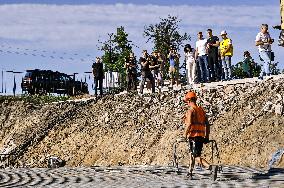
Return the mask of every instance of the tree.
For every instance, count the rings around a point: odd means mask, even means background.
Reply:
[[[154,50],[156,50],[160,52],[164,57],[167,57],[167,53],[168,54],[171,47],[175,47],[178,51],[182,45],[184,41],[189,40],[190,40],[190,36],[187,33],[181,34],[179,30],[179,23],[182,21],[175,16],[168,15],[168,17],[166,18],[160,19],[160,22],[156,24],[152,24],[148,26],[145,26],[143,35],[147,38],[147,42],[152,41],[154,44]],[[170,65],[166,64],[166,72],[167,70],[169,66]]]
[[[133,47],[132,41],[128,41],[128,34],[125,32],[124,27],[120,26],[122,27],[117,28],[117,30],[116,34],[112,33],[108,34],[109,38],[107,41],[103,42],[98,41],[101,43],[101,47],[99,49],[105,53],[102,57],[102,62],[104,63],[105,67],[105,71],[118,72],[120,76],[119,78],[120,86],[124,87],[125,85],[126,79],[126,75],[124,67],[125,61],[125,59],[130,56],[129,55],[132,51],[132,45]]]
[[[144,31],[144,37],[148,37],[147,42],[152,41],[154,42],[154,49],[160,51],[163,55],[167,55],[169,51],[170,47],[174,47],[179,50],[184,40],[190,40],[190,36],[186,33],[182,34],[180,34],[179,29],[179,24],[181,20],[174,16],[168,15],[168,17],[166,18],[160,19],[162,20],[158,23],[153,25],[145,26]]]

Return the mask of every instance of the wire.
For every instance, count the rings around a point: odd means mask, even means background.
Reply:
[[[1,44],[0,47],[0,53],[12,54],[30,56],[34,57],[49,58],[54,59],[67,60],[85,62],[94,62],[95,60],[93,59],[91,54],[82,54],[76,53],[60,52],[44,50],[34,49],[26,48],[14,47],[10,45],[6,44]]]

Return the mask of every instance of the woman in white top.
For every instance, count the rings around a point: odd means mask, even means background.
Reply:
[[[195,61],[195,51],[191,46],[190,44],[186,44],[184,49],[185,57],[186,68],[187,80],[188,84],[192,84],[194,83],[195,73],[195,66],[196,68]]]

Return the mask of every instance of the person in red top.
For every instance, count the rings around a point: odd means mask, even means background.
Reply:
[[[188,104],[189,108],[185,115],[185,126],[184,137],[189,140],[189,145],[191,153],[190,167],[190,171],[188,175],[192,177],[192,173],[194,166],[195,161],[201,165],[201,166],[206,168],[210,170],[212,170],[213,179],[216,180],[217,176],[218,167],[210,165],[205,159],[201,157],[202,150],[203,148],[203,144],[209,143],[209,141],[210,127],[207,119],[206,114],[202,107],[196,105],[197,98],[196,94],[193,92],[188,92],[183,100]]]

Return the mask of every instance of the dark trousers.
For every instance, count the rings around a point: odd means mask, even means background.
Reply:
[[[208,61],[209,73],[209,77],[210,81],[214,81],[222,79],[221,78],[222,74],[221,70],[222,71],[220,64],[218,60],[218,54],[214,53],[209,53],[208,56]]]
[[[127,76],[127,91],[134,90],[132,91],[136,91],[136,87],[137,89],[136,84],[136,78],[135,74],[132,74],[128,73]]]
[[[140,93],[143,94],[143,91],[146,79],[148,78],[150,80],[152,88],[152,93],[155,93],[155,81],[153,76],[151,72],[151,71],[144,72],[143,70],[142,75],[142,76],[140,84]]]
[[[101,95],[103,95],[103,78],[94,78],[95,89],[94,87],[95,91],[95,95],[97,96],[97,89],[99,86],[100,94]]]

